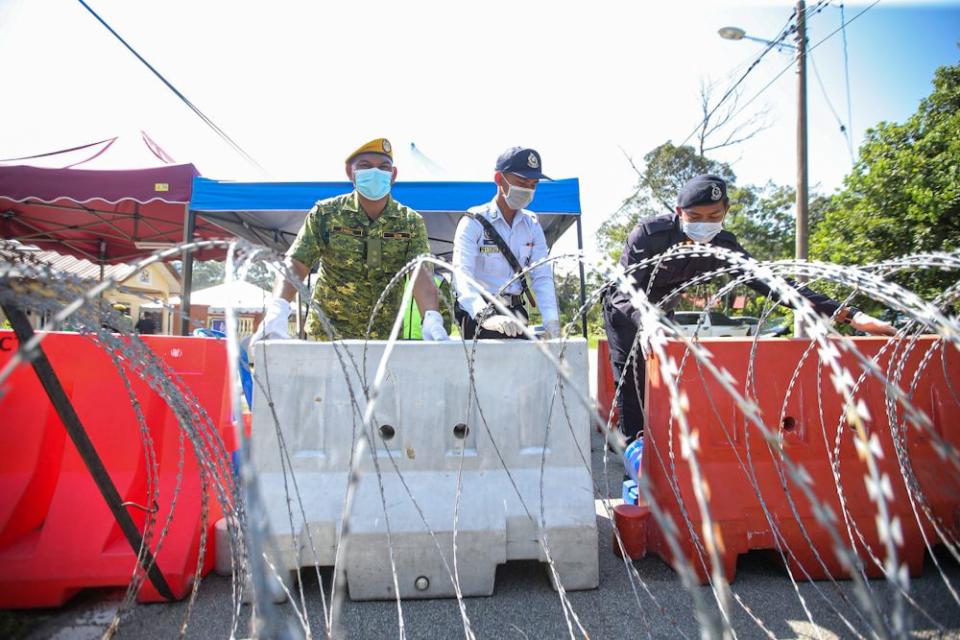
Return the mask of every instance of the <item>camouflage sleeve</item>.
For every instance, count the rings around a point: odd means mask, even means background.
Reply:
[[[426,225],[421,215],[415,212],[411,211],[414,218],[412,226],[412,231],[413,237],[410,245],[411,255],[415,256],[423,254],[430,253],[430,248]]]
[[[311,269],[315,266],[320,257],[323,246],[320,234],[320,207],[318,203],[309,211],[297,236],[287,251],[286,255],[300,262]]]

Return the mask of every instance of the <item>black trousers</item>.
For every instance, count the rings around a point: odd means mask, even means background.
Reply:
[[[603,310],[604,321],[610,354],[610,363],[615,386],[619,383],[622,375],[624,380],[615,399],[618,407],[620,418],[619,430],[630,442],[643,433],[644,423],[644,404],[646,364],[638,347],[636,355],[636,363],[633,358],[627,361],[637,333],[637,327],[632,318],[604,301]]]
[[[457,304],[455,311],[455,316],[464,340],[473,340],[476,335],[478,339],[526,339],[525,335],[521,334],[518,336],[508,336],[502,333],[479,327],[474,318],[472,317]],[[529,319],[525,306],[521,305],[508,307],[513,314],[525,321]],[[476,334],[479,329],[479,335]]]

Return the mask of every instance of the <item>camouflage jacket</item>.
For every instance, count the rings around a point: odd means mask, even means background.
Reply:
[[[405,264],[418,255],[430,252],[424,221],[418,213],[390,198],[384,210],[376,220],[370,220],[360,206],[356,192],[317,202],[309,212],[302,227],[287,254],[310,268],[319,265],[313,300],[329,319],[338,338],[363,338],[369,320],[377,301],[391,279]],[[374,321],[370,335],[371,339],[386,339],[398,311],[403,291],[403,280],[391,292]],[[312,337],[323,340],[329,339],[312,307],[307,323],[307,332]]]

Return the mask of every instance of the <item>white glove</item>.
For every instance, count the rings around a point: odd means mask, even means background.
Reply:
[[[264,318],[260,325],[251,337],[250,342],[251,349],[255,343],[265,339],[289,339],[289,318],[291,311],[291,306],[289,302],[281,298],[274,298],[267,306]]]
[[[423,316],[421,326],[422,339],[425,341],[444,341],[449,340],[449,336],[443,324],[443,319],[440,313],[435,310],[427,310]]]
[[[550,320],[544,322],[544,339],[555,339],[561,337],[561,326],[559,320]]]
[[[487,330],[501,333],[509,337],[515,337],[521,334],[523,330],[522,325],[520,322],[506,315],[492,315],[481,322],[480,326]]]

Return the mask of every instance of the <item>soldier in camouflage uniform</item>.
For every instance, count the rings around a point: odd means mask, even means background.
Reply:
[[[304,224],[287,253],[286,265],[303,279],[315,265],[320,265],[312,298],[330,321],[338,338],[363,338],[372,312],[378,299],[392,277],[413,258],[429,252],[426,226],[419,214],[390,197],[389,192],[396,175],[389,141],[380,138],[363,145],[346,158],[346,173],[356,188],[351,193],[317,202],[307,215]],[[446,340],[448,336],[438,310],[438,294],[428,265],[424,265],[413,288],[413,295],[423,316],[423,340]],[[278,279],[273,300],[254,339],[288,337],[287,324],[295,288],[283,279]],[[388,339],[402,297],[403,287],[401,283],[394,287],[375,319],[370,332],[370,339]],[[316,339],[329,339],[313,308],[307,322],[307,334]]]

